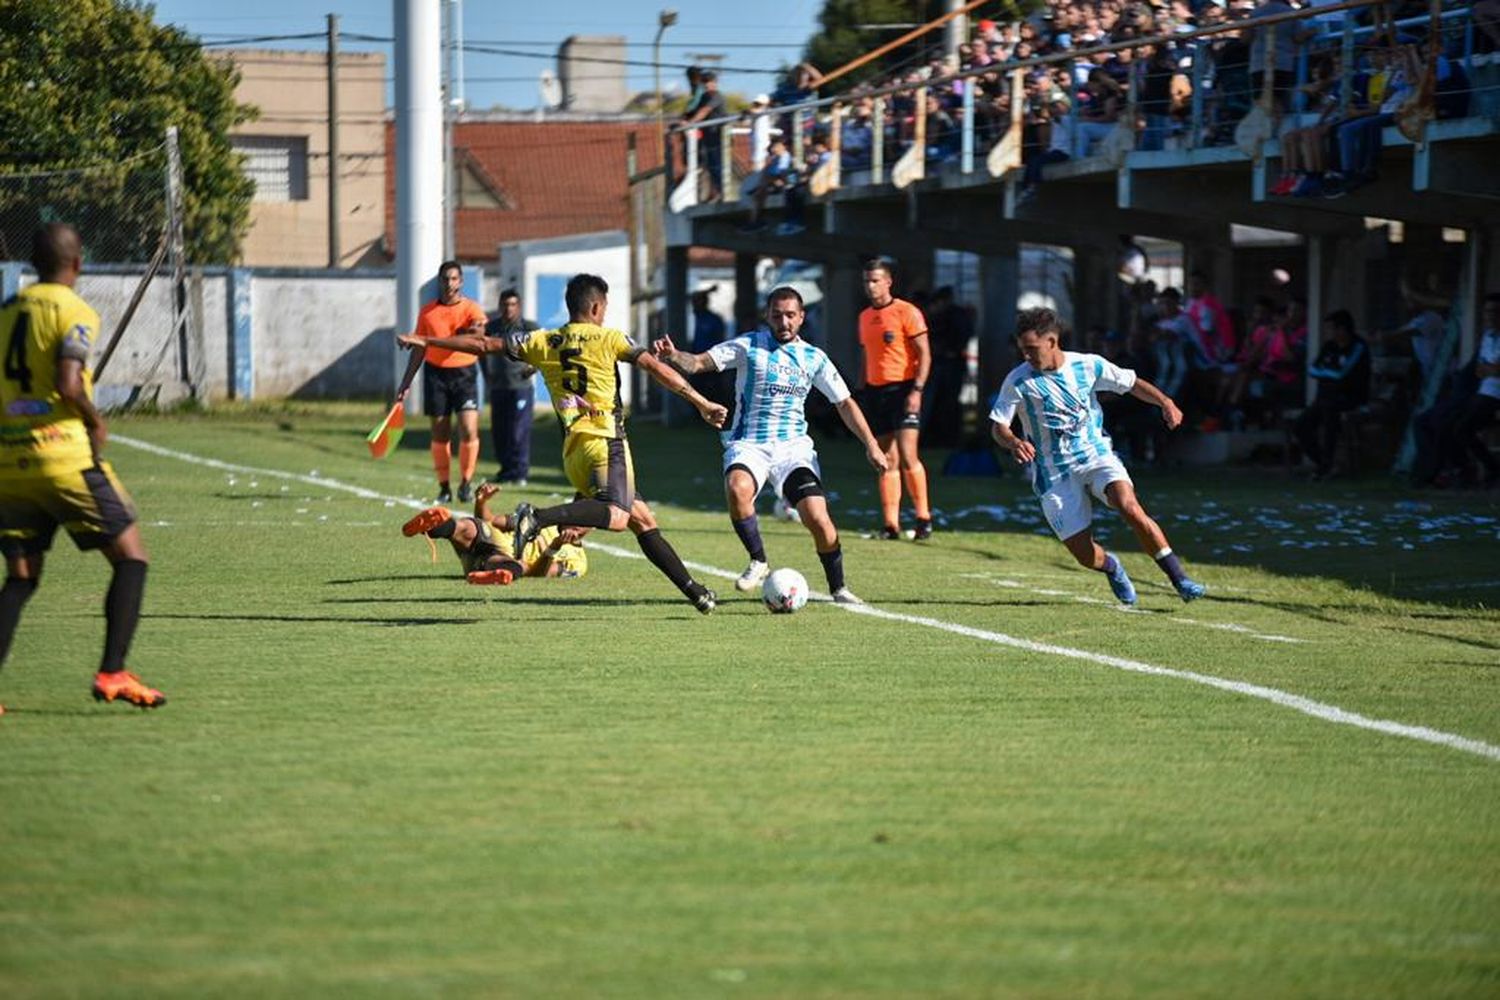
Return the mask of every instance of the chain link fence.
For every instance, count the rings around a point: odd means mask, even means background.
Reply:
[[[42,225],[61,221],[76,227],[84,243],[84,269],[75,289],[101,316],[101,337],[91,362],[96,376],[96,402],[109,409],[168,403],[199,396],[203,365],[201,343],[182,254],[182,191],[173,131],[161,145],[121,161],[59,170],[0,173],[0,262],[29,263],[32,235]]]

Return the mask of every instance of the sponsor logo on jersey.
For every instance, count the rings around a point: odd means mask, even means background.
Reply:
[[[51,403],[45,400],[27,399],[13,400],[6,408],[7,415],[14,416],[37,416],[49,414],[54,411]]]
[[[896,333],[889,331],[887,331],[882,334],[882,339],[885,344],[889,345],[894,343],[896,339]]]

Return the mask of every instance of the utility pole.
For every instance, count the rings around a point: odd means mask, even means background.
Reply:
[[[964,12],[966,6],[963,0],[947,0],[947,13],[954,15],[948,22],[945,29],[945,54],[957,58],[959,46],[968,38],[968,18]]]
[[[340,168],[338,74],[339,46],[339,16],[330,12],[327,16],[327,48],[328,164],[328,225],[329,269],[338,269],[341,265],[340,218]]]

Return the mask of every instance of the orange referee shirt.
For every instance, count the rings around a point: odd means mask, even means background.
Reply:
[[[927,322],[919,308],[904,300],[895,298],[883,308],[866,307],[859,315],[859,336],[865,358],[865,381],[867,385],[878,386],[914,379],[918,368],[917,356],[909,347],[909,340],[928,332]]]
[[[419,335],[435,338],[448,338],[476,324],[483,325],[488,317],[474,301],[461,297],[455,303],[446,306],[436,299],[424,306],[420,311],[415,332]],[[436,367],[451,368],[465,367],[475,364],[479,359],[477,355],[430,346],[425,349],[424,361]]]

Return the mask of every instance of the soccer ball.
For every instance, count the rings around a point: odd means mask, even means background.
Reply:
[[[792,568],[780,568],[771,573],[764,582],[762,590],[763,600],[768,610],[774,613],[788,614],[798,611],[806,605],[808,598],[808,585],[802,574]]]

